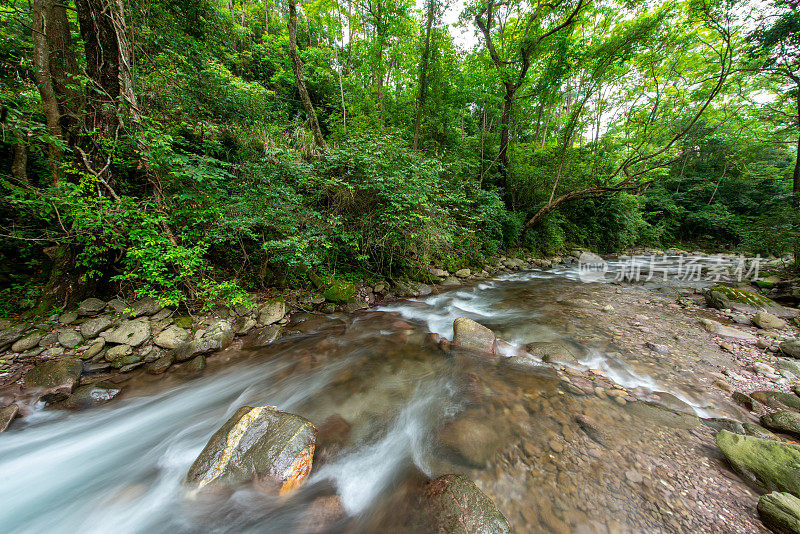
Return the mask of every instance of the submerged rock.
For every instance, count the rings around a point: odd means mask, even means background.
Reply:
[[[439,435],[443,446],[457,455],[462,461],[471,466],[484,467],[499,445],[497,434],[493,428],[479,420],[467,418],[461,418],[445,425]]]
[[[27,387],[42,388],[43,390],[41,398],[48,402],[54,402],[67,397],[75,388],[80,380],[83,364],[80,359],[64,358],[41,363],[28,372],[23,379]]]
[[[316,440],[317,430],[309,421],[299,416],[278,410],[274,407],[254,407],[246,406],[241,408],[214,434],[189,470],[185,483],[199,490],[205,487],[230,488],[252,480],[262,489],[281,494],[289,493],[303,484],[311,469]]]
[[[13,420],[17,415],[19,411],[19,407],[15,404],[0,407],[0,432],[5,431]]]
[[[107,402],[116,397],[122,391],[119,387],[111,383],[105,382],[98,382],[98,383],[80,386],[64,401],[63,406],[69,409],[84,409],[93,407]]]
[[[506,519],[492,500],[488,497],[469,479],[461,475],[447,474],[429,482],[423,487],[419,509],[420,523],[426,527],[423,531],[453,534],[471,534],[475,533],[490,534],[510,533],[511,529]]]
[[[453,346],[464,349],[479,352],[493,354],[495,350],[496,336],[492,330],[472,320],[465,317],[460,317],[455,320],[453,325],[454,331]]]
[[[739,435],[722,429],[716,436],[717,445],[732,467],[746,480],[757,483],[769,491],[787,491],[796,496],[800,494],[800,479],[797,472],[797,466],[800,462],[800,446],[792,444]]]
[[[771,529],[776,532],[783,534],[800,534],[800,499],[788,493],[782,492],[772,492],[761,497],[758,502],[757,509],[761,520]]]
[[[746,341],[754,341],[758,338],[750,333],[717,323],[717,322],[707,319],[702,319],[701,323],[706,330],[711,333],[719,336]]]

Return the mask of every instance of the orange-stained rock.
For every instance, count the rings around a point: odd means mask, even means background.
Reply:
[[[235,486],[252,480],[258,488],[271,493],[286,494],[300,487],[306,479],[312,466],[317,430],[309,421],[299,416],[278,410],[274,407],[252,407],[246,406],[239,409],[211,438],[190,469],[185,480],[186,484],[198,489],[206,487],[222,488]]]

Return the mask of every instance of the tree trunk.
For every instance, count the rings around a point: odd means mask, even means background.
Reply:
[[[289,0],[289,19],[287,24],[289,33],[289,51],[295,80],[303,106],[308,116],[315,142],[319,148],[326,152],[327,146],[321,131],[317,116],[315,112],[305,84],[303,72],[303,65],[300,59],[297,51],[296,36],[296,21],[297,17],[296,4],[296,0]]]
[[[61,1],[48,0],[49,6],[48,12],[47,35],[50,52],[49,68],[55,93],[59,106],[61,128],[63,137],[67,140],[69,146],[75,146],[78,133],[78,125],[83,106],[83,96],[78,82],[79,71],[71,36],[71,31],[65,4],[67,0]]]
[[[419,146],[419,133],[422,115],[427,94],[427,74],[430,51],[430,41],[433,21],[434,9],[434,2],[437,0],[427,0],[428,5],[426,26],[425,43],[420,64],[420,89],[414,127],[413,142],[413,149],[417,150]]]
[[[514,97],[517,88],[516,85],[510,82],[504,82],[505,88],[501,119],[501,135],[498,159],[500,166],[500,180],[498,186],[505,190],[507,180],[508,162],[509,164],[507,152],[510,136],[510,124]]]
[[[121,105],[126,102],[133,121],[139,120],[129,60],[130,56],[122,0],[76,0],[80,29],[84,42],[86,61],[86,71],[92,82],[87,95],[85,133],[82,143],[83,148],[79,148],[85,168],[101,182],[112,196],[116,197],[113,188],[115,181],[110,165],[112,155],[122,123]]]
[[[61,138],[60,116],[58,102],[51,77],[50,64],[50,49],[47,37],[49,24],[48,17],[51,11],[52,0],[34,0],[32,15],[32,31],[34,76],[35,82],[39,91],[48,130],[53,139]],[[51,184],[56,185],[60,182],[61,176],[60,166],[62,161],[62,150],[55,142],[49,142],[47,146],[48,154],[48,165],[50,170]]]
[[[796,206],[800,205],[800,82],[797,85],[797,118],[798,136],[795,167],[793,173],[793,200]]]
[[[11,133],[14,139],[13,150],[13,155],[11,167],[11,174],[20,184],[26,187],[30,185],[27,173],[27,147],[21,133],[17,130],[15,130]]]

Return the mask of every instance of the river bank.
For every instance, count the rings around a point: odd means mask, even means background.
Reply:
[[[126,418],[155,445],[191,421],[192,429],[177,469],[157,468],[169,480],[168,503],[180,494],[174,486],[211,432],[242,403],[269,404],[298,413],[320,428],[334,415],[346,422],[348,434],[337,447],[319,443],[308,485],[333,484],[351,525],[392,525],[389,511],[405,502],[396,495],[409,463],[431,477],[454,472],[463,474],[494,500],[514,530],[538,532],[715,531],[751,532],[764,530],[755,512],[756,491],[730,472],[713,440],[717,430],[745,422],[756,424],[760,413],[741,407],[730,395],[768,389],[789,392],[797,377],[781,353],[781,343],[798,334],[791,320],[780,328],[761,328],[744,322],[741,311],[708,307],[703,285],[579,283],[576,259],[543,269],[506,266],[489,279],[462,279],[460,287],[430,286],[431,293],[410,301],[392,299],[387,292],[369,309],[315,313],[285,307],[279,320],[231,339],[226,349],[173,364],[165,374],[153,375],[150,361],[132,369],[83,373],[75,390],[107,381],[120,391],[113,402],[89,411],[42,410],[32,401],[25,416],[11,423],[8,443],[38,442],[49,424],[62,441],[81,440],[83,420],[99,429]],[[454,318],[466,315],[486,326],[501,340],[491,359],[451,351]],[[214,318],[192,342],[229,337],[225,328],[212,328],[221,321],[237,322],[238,317]],[[104,491],[118,483],[93,481],[79,492],[91,504],[94,484]],[[4,392],[31,401],[23,381],[12,383]],[[103,465],[114,446],[99,437],[98,461]],[[249,507],[237,525],[244,531],[259,517]],[[169,509],[152,503],[151,515],[174,520]],[[138,502],[152,498],[153,482],[144,482]],[[165,419],[157,439],[148,423],[156,418]],[[99,529],[107,522],[92,512],[86,520]],[[15,479],[27,488],[38,469]],[[41,456],[18,452],[20,465]],[[214,522],[214,531],[239,531]],[[277,304],[257,308],[253,320]],[[189,366],[205,356],[206,369]],[[108,461],[126,463],[125,457],[111,456]],[[139,521],[131,531],[140,531],[148,522]],[[239,510],[232,501],[221,508]]]

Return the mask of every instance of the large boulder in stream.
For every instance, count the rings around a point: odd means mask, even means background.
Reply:
[[[219,488],[231,488],[249,481],[254,481],[257,487],[271,493],[286,494],[301,486],[311,470],[316,441],[317,430],[311,422],[299,416],[278,410],[274,407],[258,407],[244,406],[237,411],[211,438],[189,470],[185,480],[186,484],[197,489],[206,487]]]
[[[41,399],[47,402],[52,402],[63,400],[74,390],[78,383],[83,369],[83,364],[81,360],[73,358],[64,358],[43,362],[32,369],[23,377],[26,387],[42,389]]]
[[[488,497],[469,479],[461,475],[447,474],[429,482],[423,488],[419,505],[420,523],[426,528],[422,531],[452,534],[498,534],[511,532],[508,522],[492,500]]]
[[[454,329],[453,346],[459,348],[482,353],[495,354],[496,336],[492,330],[472,320],[465,317],[460,317],[454,320],[453,329]]]
[[[732,467],[746,480],[757,483],[769,491],[781,491],[788,492],[796,496],[800,495],[800,473],[797,468],[800,463],[800,446],[788,443],[761,439],[754,437],[738,435],[722,429],[716,436],[717,445]]]
[[[715,285],[705,292],[706,303],[710,307],[722,310],[728,309],[737,312],[747,314],[754,314],[760,312],[767,312],[779,317],[789,317],[797,315],[796,311],[785,307],[760,294],[750,291],[729,286],[719,285]]]
[[[761,519],[772,531],[784,534],[800,534],[800,499],[788,493],[782,492],[772,492],[761,497],[758,502],[757,509]]]

